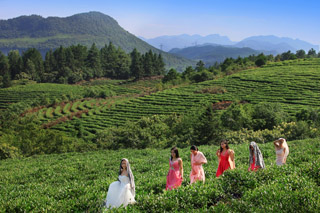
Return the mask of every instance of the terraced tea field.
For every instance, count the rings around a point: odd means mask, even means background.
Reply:
[[[55,106],[40,109],[36,113],[40,120],[42,125],[73,134],[75,127],[81,125],[84,131],[85,136],[90,137],[99,131],[112,126],[121,126],[127,121],[134,121],[139,119],[143,116],[148,116],[158,114],[184,114],[198,109],[199,105],[209,102],[216,103],[224,101],[245,101],[253,104],[261,102],[280,103],[288,113],[295,114],[298,110],[308,107],[320,107],[320,59],[307,59],[272,63],[262,68],[246,70],[223,78],[161,91],[155,93],[159,79],[134,82],[124,84],[120,81],[95,81],[79,85],[38,84],[14,87],[0,90],[0,106],[5,107],[10,103],[22,101],[31,102],[45,97],[50,98],[65,96],[72,96],[74,101],[60,104]],[[82,99],[87,92],[97,94],[103,93],[107,98],[91,99]]]
[[[200,104],[206,102],[237,101],[246,101],[253,104],[261,102],[280,103],[287,112],[294,115],[298,110],[308,107],[320,107],[320,59],[309,59],[305,60],[300,60],[272,63],[262,68],[248,70],[223,78],[182,87],[166,90],[114,104],[111,108],[99,104],[99,99],[94,110],[87,108],[88,112],[80,118],[56,125],[53,128],[64,131],[71,132],[80,121],[88,135],[94,134],[98,131],[106,128],[106,127],[123,125],[128,120],[133,121],[145,116],[157,114],[170,114],[172,113],[183,114],[197,109]],[[222,88],[223,92],[213,93],[201,92],[211,88],[211,89]]]
[[[126,94],[134,94],[142,92],[136,89],[132,89],[115,85],[111,80],[108,84],[100,85],[88,86],[56,84],[47,83],[43,84],[35,84],[21,85],[4,89],[0,89],[0,110],[5,109],[11,104],[21,102],[31,104],[39,102],[45,99],[51,100],[58,99],[63,102],[63,95],[66,99],[70,99],[74,100],[77,99],[81,99],[86,96],[90,96],[90,93],[94,93],[99,96],[101,92],[107,97]]]

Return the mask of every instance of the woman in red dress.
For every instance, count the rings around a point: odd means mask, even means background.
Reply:
[[[219,163],[218,168],[216,173],[216,177],[218,177],[226,170],[230,168],[230,169],[234,169],[235,168],[234,151],[230,149],[229,148],[227,141],[228,140],[223,140],[220,145],[220,149],[217,150],[216,154],[219,160]]]
[[[171,157],[169,160],[169,171],[167,177],[166,190],[170,190],[176,188],[180,186],[183,180],[183,163],[181,158],[179,158],[179,153],[177,148],[175,147],[174,146],[171,150]]]
[[[249,149],[250,153],[249,162],[249,166],[248,171],[255,171],[259,169],[260,168],[265,168],[265,166],[262,154],[257,144],[253,141],[250,144]]]

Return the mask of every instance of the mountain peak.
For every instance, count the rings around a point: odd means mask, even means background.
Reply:
[[[100,12],[92,11],[91,12],[81,13],[66,17],[50,17],[44,18],[38,15],[22,16],[7,20],[0,21],[0,50],[6,54],[13,49],[18,50],[21,52],[29,48],[36,48],[44,55],[48,50],[57,48],[60,46],[68,47],[68,46],[80,44],[90,47],[94,42],[99,49],[110,42],[128,52],[132,51],[135,47],[139,52],[144,53],[150,50],[157,54],[161,53],[165,62],[168,67],[173,67],[179,70],[183,69],[187,66],[195,64],[192,61],[174,56],[163,52],[151,46],[145,42],[126,31],[118,24],[116,20],[111,17]]]

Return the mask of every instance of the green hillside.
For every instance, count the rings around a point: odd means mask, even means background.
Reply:
[[[101,48],[110,42],[128,52],[131,52],[135,47],[140,52],[144,53],[150,50],[157,54],[161,53],[168,68],[173,67],[182,70],[187,66],[195,64],[192,61],[171,55],[171,54],[161,51],[153,47],[130,33],[119,26],[115,20],[109,16],[98,12],[90,12],[88,13],[77,14],[66,18],[52,17],[45,18],[35,15],[18,17],[13,19],[5,20],[0,20],[0,51],[7,53],[11,50],[17,49],[21,51],[24,51],[29,48],[37,48],[44,56],[44,53],[51,49],[55,49],[61,46],[67,47],[68,46],[80,44],[90,47],[94,42],[98,48]]]
[[[320,86],[319,82],[320,78],[320,59],[308,59],[304,60],[299,60],[271,63],[262,68],[253,69],[247,70],[219,79],[166,90],[121,102],[117,103],[113,100],[111,106],[109,102],[102,104],[98,104],[99,99],[94,106],[83,103],[80,107],[78,102],[71,103],[70,107],[76,111],[87,109],[87,113],[83,113],[81,118],[76,118],[67,122],[61,123],[52,128],[68,132],[73,132],[76,125],[81,122],[88,136],[93,134],[108,127],[123,125],[127,121],[136,121],[142,117],[158,114],[185,114],[193,111],[197,111],[200,104],[207,102],[218,103],[224,101],[230,101],[234,102],[245,101],[254,104],[261,102],[278,103],[283,107],[285,111],[292,115],[303,109],[320,106]],[[64,111],[61,107],[58,109],[50,107],[51,108],[43,108],[38,114],[44,123],[53,121],[64,116],[63,113],[57,113],[53,116],[45,116],[52,111]],[[223,93],[209,92],[222,89]],[[0,90],[0,96],[3,91],[7,90]]]
[[[44,155],[21,159],[10,159],[1,161],[0,168],[0,206],[1,212],[40,212],[44,211],[59,212],[101,212],[109,185],[116,180],[120,158],[128,158],[131,163],[131,168],[135,177],[136,193],[136,204],[127,208],[128,212],[163,212],[167,211],[228,212],[320,212],[320,163],[319,159],[320,139],[310,139],[301,141],[289,141],[290,153],[287,160],[287,165],[280,167],[275,165],[276,156],[272,143],[259,144],[267,168],[256,172],[247,172],[249,156],[248,144],[232,145],[231,148],[235,151],[236,169],[232,171],[227,171],[219,178],[215,177],[218,161],[215,155],[218,146],[200,146],[199,150],[203,152],[209,162],[204,167],[206,178],[206,184],[198,183],[189,186],[190,160],[190,154],[189,147],[179,151],[184,164],[184,182],[178,190],[164,191],[166,183],[166,176],[169,168],[168,161],[170,149],[161,150],[157,149],[136,150],[128,149],[113,151],[108,150],[95,152],[61,154],[57,155]]]

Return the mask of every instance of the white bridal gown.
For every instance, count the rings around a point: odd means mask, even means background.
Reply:
[[[129,179],[130,178],[124,175],[119,175],[118,179],[121,181],[117,181],[110,184],[106,200],[106,207],[109,208],[120,207],[122,204],[124,208],[126,206],[129,204],[135,203],[135,200],[133,194],[132,195]]]

